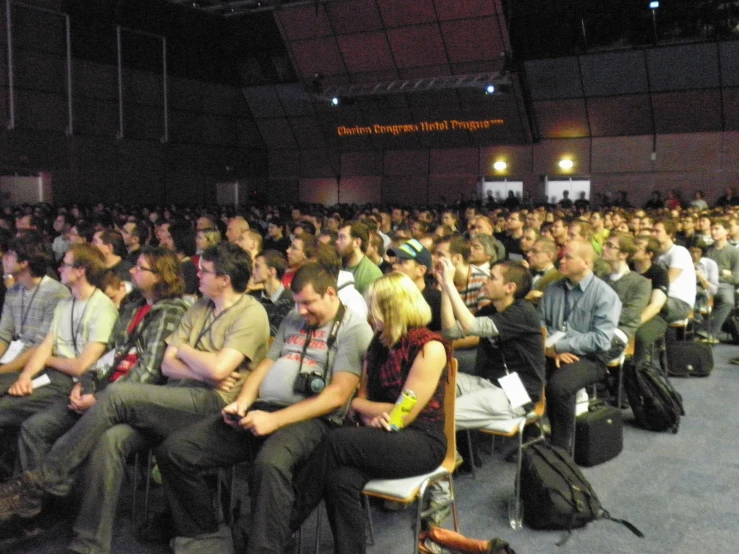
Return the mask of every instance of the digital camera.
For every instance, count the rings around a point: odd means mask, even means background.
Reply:
[[[298,373],[298,374],[294,383],[293,391],[298,394],[302,394],[306,396],[311,396],[320,393],[325,387],[325,380],[323,374],[319,372],[313,372],[309,373]]]

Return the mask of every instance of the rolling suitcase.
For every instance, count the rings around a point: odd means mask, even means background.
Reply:
[[[575,443],[575,462],[579,465],[589,467],[602,463],[616,457],[623,449],[623,424],[621,411],[619,408],[602,403],[597,403],[590,406],[588,412],[582,414],[576,418]]]

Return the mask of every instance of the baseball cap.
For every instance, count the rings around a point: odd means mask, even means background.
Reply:
[[[401,259],[408,259],[415,260],[418,264],[423,265],[430,269],[433,263],[431,253],[416,239],[411,239],[399,247],[388,249],[387,252],[388,256],[392,256]]]

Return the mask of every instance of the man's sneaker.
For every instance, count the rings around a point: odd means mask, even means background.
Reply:
[[[39,477],[37,473],[33,472],[26,472],[1,484],[0,485],[0,522],[6,521],[14,517],[25,518],[33,517],[37,515],[41,512],[44,493],[39,484]]]

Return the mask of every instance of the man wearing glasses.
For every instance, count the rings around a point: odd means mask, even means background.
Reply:
[[[269,333],[268,316],[258,300],[244,293],[251,274],[251,258],[237,245],[222,243],[204,250],[198,275],[203,297],[185,313],[176,331],[168,337],[161,367],[163,375],[169,379],[165,386],[135,383],[114,383],[98,395],[95,402],[73,428],[57,441],[38,468],[0,485],[0,523],[15,517],[30,518],[41,512],[43,496],[63,497],[69,493],[85,461],[91,457],[100,439],[109,429],[120,424],[127,424],[144,434],[155,445],[173,432],[218,412],[236,398],[247,375],[266,355]],[[106,552],[110,550],[99,548],[94,552]],[[109,492],[102,488],[100,496]]]
[[[39,467],[57,439],[69,430],[96,401],[96,397],[110,382],[124,383],[161,384],[164,380],[160,367],[166,347],[165,339],[174,332],[188,307],[182,297],[184,285],[176,255],[161,248],[145,248],[130,271],[132,283],[141,296],[125,305],[113,331],[107,354],[75,384],[69,397],[60,400],[25,421],[21,428],[19,450],[22,469],[27,472]],[[92,454],[86,472],[80,512],[73,529],[75,537],[72,546],[81,552],[109,552],[112,538],[112,526],[118,502],[118,495],[128,455],[146,446],[147,440],[129,425],[118,425],[105,432]],[[104,496],[97,493],[102,490],[107,491]]]
[[[92,245],[81,244],[72,246],[66,253],[60,266],[61,282],[71,290],[71,296],[60,300],[54,310],[48,333],[35,349],[14,382],[0,399],[0,430],[18,430],[26,419],[61,399],[65,399],[72,391],[75,380],[83,375],[103,354],[118,315],[116,307],[99,287],[104,269],[104,256]],[[32,303],[30,296],[25,307],[29,308]]]

